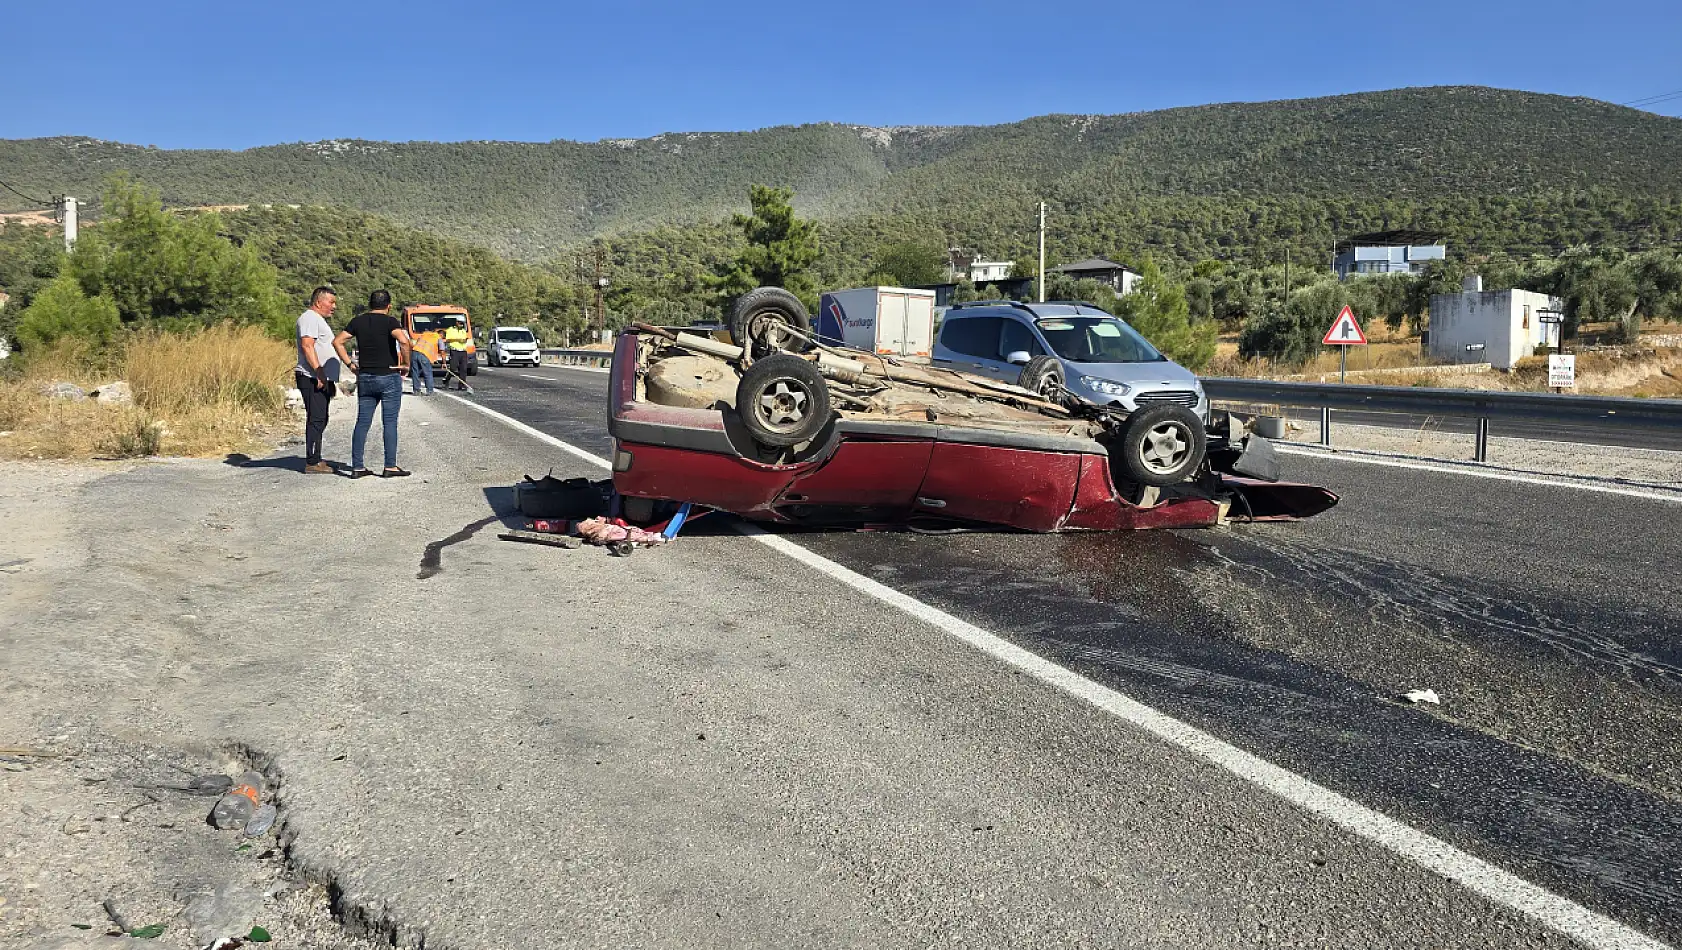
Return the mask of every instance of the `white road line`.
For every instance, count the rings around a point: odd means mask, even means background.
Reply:
[[[1014,668],[1086,702],[1285,801],[1403,857],[1417,865],[1596,950],[1670,950],[1668,945],[1530,882],[1413,827],[1359,803],[1081,675],[1074,673],[968,622],[853,571],[791,541],[748,525],[739,529],[746,536],[849,587],[925,623]],[[450,397],[513,428],[604,469],[612,467],[608,461],[493,410],[454,396]]]
[[[489,416],[522,433],[560,449],[582,460],[605,469],[611,469],[611,462],[586,450],[574,446],[506,415],[456,395],[440,392],[439,394],[481,413]]]
[[[1274,443],[1274,447],[1283,454],[1389,467],[1427,471],[1478,478],[1617,495],[1682,504],[1682,492],[1673,493],[1575,481],[1556,481],[1541,477],[1467,468],[1394,457],[1355,454],[1345,451],[1307,448]]]
[[[525,373],[521,373],[516,375],[518,375],[524,378],[541,380],[542,381],[556,381],[554,377],[543,376]]]

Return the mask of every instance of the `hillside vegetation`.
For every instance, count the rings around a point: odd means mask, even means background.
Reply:
[[[1157,246],[1182,259],[1291,245],[1311,261],[1327,254],[1333,237],[1369,227],[1422,225],[1481,242],[1548,244],[1613,237],[1626,244],[1677,239],[1682,232],[1682,121],[1590,100],[1472,87],[1438,87],[1254,104],[1227,104],[1112,116],[1046,116],[1001,126],[891,129],[816,124],[737,133],[685,133],[594,143],[393,143],[342,141],[273,146],[242,151],[166,150],[72,138],[0,141],[0,167],[35,190],[95,194],[112,171],[130,171],[174,204],[291,203],[349,206],[525,259],[541,260],[589,238],[711,223],[743,209],[750,183],[793,188],[798,210],[830,225],[836,247],[872,245],[880,238],[933,234],[1004,256],[1026,249],[1035,202],[1050,200],[1061,247],[1073,254]]]

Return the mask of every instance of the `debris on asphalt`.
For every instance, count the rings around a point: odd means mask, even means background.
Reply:
[[[589,543],[607,546],[622,556],[621,550],[613,548],[618,545],[626,551],[635,547],[651,547],[663,543],[666,539],[662,534],[626,524],[620,519],[609,519],[602,516],[578,522],[575,528],[579,536]]]
[[[228,791],[233,786],[233,780],[229,776],[221,774],[208,774],[194,777],[182,790],[187,791],[191,794],[209,796],[218,796]]]
[[[244,828],[258,807],[261,795],[262,781],[261,774],[248,770],[242,776],[239,784],[234,786],[218,800],[210,816],[211,823],[220,830],[238,830]]]
[[[547,532],[511,530],[497,534],[499,539],[503,540],[557,547],[565,549],[575,549],[581,547],[584,541],[580,538],[560,533]]]
[[[268,832],[275,822],[278,814],[276,806],[271,803],[265,803],[257,808],[246,823],[242,833],[247,837],[258,837]]]
[[[127,934],[133,927],[120,909],[113,898],[106,898],[102,903],[102,907],[113,924],[120,930]]]
[[[1440,704],[1440,698],[1433,688],[1411,690],[1404,694],[1404,698],[1414,704],[1425,703],[1436,705]]]

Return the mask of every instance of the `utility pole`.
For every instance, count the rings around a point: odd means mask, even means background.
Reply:
[[[78,235],[77,198],[65,195],[58,198],[58,212],[63,225],[65,249],[67,253],[73,250]]]
[[[1038,279],[1038,300],[1043,303],[1046,299],[1045,258],[1045,225],[1046,205],[1043,200],[1039,205],[1039,240]]]
[[[599,331],[605,330],[605,313],[603,297],[604,290],[610,282],[602,274],[604,252],[602,247],[598,244],[596,248],[595,261],[595,277],[594,281],[595,295],[595,329]]]
[[[1290,278],[1290,249],[1288,245],[1284,252],[1284,300],[1288,304],[1291,285]]]

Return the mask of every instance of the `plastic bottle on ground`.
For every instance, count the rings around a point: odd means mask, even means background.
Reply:
[[[259,773],[247,770],[241,777],[240,781],[218,800],[211,814],[211,823],[219,829],[228,830],[242,829],[257,809],[262,791],[262,779]]]

